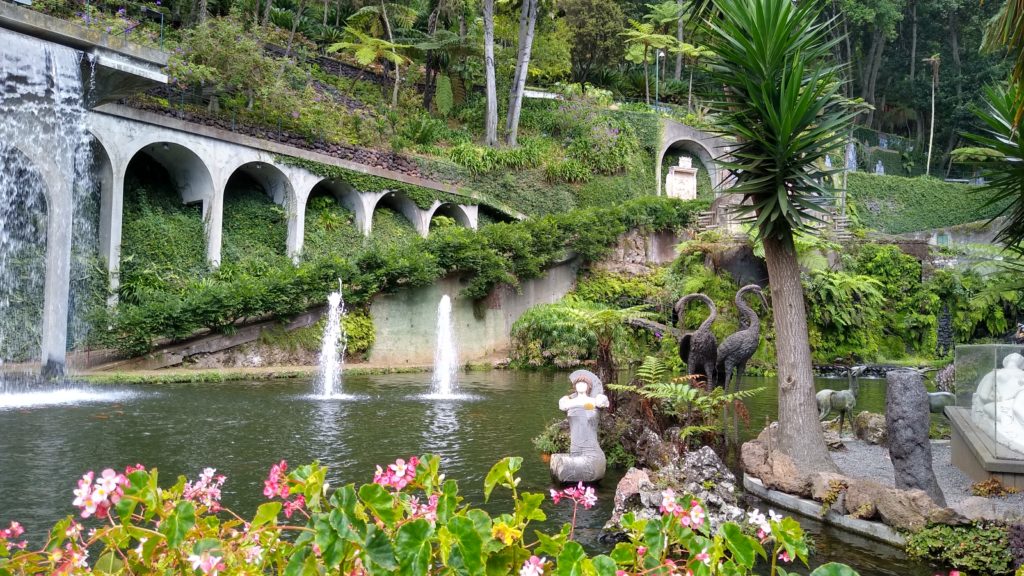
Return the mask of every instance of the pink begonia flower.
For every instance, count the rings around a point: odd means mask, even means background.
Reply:
[[[74,496],[73,505],[82,509],[81,516],[87,518],[93,515],[102,518],[106,517],[110,508],[119,502],[123,494],[123,488],[129,485],[127,477],[108,468],[104,470],[98,479],[91,470],[78,481],[78,486],[73,492]]]
[[[554,489],[550,489],[550,493],[552,500],[554,504],[558,504],[560,501],[562,497],[562,493]]]
[[[616,570],[616,576],[628,576],[628,574],[626,571],[619,569],[621,570]]]
[[[788,563],[792,561],[792,558],[791,558],[786,550],[782,550],[778,557],[781,561]]]
[[[261,561],[263,550],[258,544],[253,546],[243,548],[243,553],[245,557],[246,562],[253,564],[259,563]]]
[[[643,546],[638,546],[636,550],[637,555],[639,556],[643,556],[647,551],[647,547]]]
[[[373,482],[387,488],[393,488],[400,491],[410,484],[415,479],[416,471],[419,461],[417,457],[414,456],[409,458],[408,463],[403,459],[398,459],[393,463],[384,468],[378,465],[374,475]]]
[[[285,502],[283,508],[286,518],[291,518],[292,514],[297,511],[302,510],[305,504],[304,495],[298,495],[294,500]]]
[[[213,468],[206,468],[200,475],[198,480],[194,483],[190,481],[185,484],[183,494],[183,498],[205,506],[215,513],[221,509],[219,502],[221,498],[221,488],[226,479],[225,475],[216,475],[216,470]]]
[[[676,498],[675,492],[671,489],[665,489],[662,494],[662,502],[660,508],[661,514],[675,514],[679,507]]]
[[[694,556],[695,560],[702,562],[706,565],[710,566],[710,557],[706,548],[696,555]]]
[[[225,566],[221,561],[221,557],[211,555],[208,551],[204,551],[201,555],[189,555],[188,560],[192,565],[192,569],[201,571],[204,575],[216,576],[220,570],[225,570]]]
[[[703,525],[705,518],[705,514],[703,508],[696,500],[692,500],[689,512],[690,525],[694,528],[698,528]]]
[[[547,558],[542,558],[535,555],[532,555],[529,559],[525,561],[519,572],[520,576],[542,576],[544,572],[543,566]]]
[[[566,498],[571,499],[575,505],[583,505],[584,509],[589,509],[597,503],[597,496],[593,487],[588,486],[584,486],[583,482],[579,482],[577,486],[566,488],[559,492],[553,489],[550,490],[550,494],[554,503],[558,504],[562,498]]]
[[[287,470],[287,463],[284,459],[279,463],[272,466],[267,479],[265,480],[264,495],[269,498],[279,497],[283,499],[287,499],[289,492],[289,488],[287,484],[287,477],[285,473]]]

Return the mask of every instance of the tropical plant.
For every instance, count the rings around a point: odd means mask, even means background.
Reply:
[[[361,65],[367,66],[378,61],[385,61],[390,63],[394,66],[395,78],[392,103],[392,107],[397,106],[397,98],[400,76],[398,71],[401,66],[409,62],[408,58],[399,54],[398,50],[410,47],[403,44],[397,44],[389,40],[374,37],[349,25],[344,31],[350,40],[333,44],[327,48],[328,53],[343,50],[350,51]]]
[[[555,309],[563,315],[561,322],[568,326],[576,327],[593,335],[596,341],[597,375],[605,383],[615,382],[617,378],[617,369],[612,350],[615,335],[628,320],[643,318],[650,318],[654,316],[645,306],[636,306],[620,309],[609,308],[592,304],[572,297],[567,297],[557,304]]]
[[[737,181],[728,192],[744,196],[738,213],[751,219],[764,246],[772,292],[779,382],[780,449],[802,463],[806,470],[831,470],[835,468],[828,454],[817,418],[806,313],[793,234],[817,221],[832,193],[829,176],[835,171],[821,169],[826,154],[842,145],[849,125],[856,113],[844,98],[838,68],[831,63],[831,50],[843,35],[834,33],[831,21],[821,20],[822,2],[793,3],[773,0],[724,0],[717,3],[718,15],[708,21],[709,46],[716,54],[711,74],[717,84],[728,87],[725,97],[716,102],[716,131],[737,140],[730,158],[721,160]]]
[[[672,45],[676,42],[673,36],[657,33],[655,24],[650,22],[642,22],[630,19],[630,27],[619,35],[625,39],[626,44],[640,50],[640,60],[643,66],[645,87],[645,102],[650,105],[649,57],[651,49],[659,50]]]

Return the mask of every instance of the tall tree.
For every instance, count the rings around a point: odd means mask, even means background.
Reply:
[[[999,50],[1006,48],[1013,63],[1012,79],[1020,88],[1024,88],[1024,0],[1006,0],[1005,4],[996,16],[990,23],[985,33],[984,44],[988,50]],[[1024,89],[1016,89],[1017,107],[1015,118],[1015,123],[1019,123],[1024,115]]]
[[[539,6],[539,0],[521,0],[522,5],[520,15],[516,65],[509,100],[509,105],[506,122],[506,145],[517,146],[517,137],[520,114],[534,38],[534,34]]]
[[[300,0],[293,20],[292,27],[289,36],[285,53],[285,57],[288,57],[292,49],[294,37],[302,19],[305,6],[306,0]]]
[[[931,106],[930,125],[928,146],[926,164],[926,175],[930,175],[930,168],[933,149],[935,121],[935,96],[939,78],[939,73],[940,57],[937,53],[928,58],[923,61],[930,65],[932,72],[931,95]]]
[[[831,63],[831,51],[839,38],[831,33],[832,22],[819,19],[822,3],[812,0],[796,3],[774,0],[717,0],[719,15],[709,22],[710,47],[718,54],[711,72],[717,84],[729,87],[724,99],[716,103],[718,132],[734,137],[738,144],[723,163],[737,182],[728,192],[744,196],[739,212],[753,220],[764,248],[771,287],[779,386],[779,419],[778,448],[807,471],[834,470],[818,420],[803,292],[793,233],[807,229],[824,208],[823,201],[832,196],[830,172],[822,169],[826,153],[841,146],[855,114],[842,94],[838,68]]]
[[[645,102],[650,105],[649,57],[652,49],[658,50],[671,45],[676,40],[671,36],[657,33],[654,23],[648,22],[640,22],[636,20],[630,20],[630,28],[620,34],[625,40],[628,45],[636,46],[642,48],[642,61],[645,83]]]
[[[623,52],[622,38],[619,34],[626,24],[626,18],[618,4],[613,0],[560,0],[559,7],[564,13],[567,25],[573,32],[571,53],[572,69],[572,76],[575,81],[582,82],[590,78],[596,67],[621,60]]]
[[[497,129],[498,119],[494,52],[494,0],[483,0],[484,47],[485,63],[486,105],[485,128],[485,143],[489,146],[497,146]]]

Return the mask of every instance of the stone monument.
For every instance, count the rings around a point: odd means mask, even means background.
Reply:
[[[574,392],[561,398],[559,402],[559,409],[567,413],[570,429],[570,444],[569,453],[552,454],[550,462],[550,469],[553,476],[562,483],[593,482],[603,478],[606,468],[606,458],[599,444],[598,432],[599,416],[597,408],[606,408],[609,404],[608,398],[603,394],[603,387],[599,378],[591,372],[584,370],[577,370],[570,375],[570,381],[574,387]]]
[[[678,165],[670,167],[665,184],[666,196],[686,200],[696,199],[697,193],[697,177],[698,169],[692,166],[692,159],[688,156],[680,156]]]
[[[887,372],[886,419],[890,455],[894,470],[896,489],[919,489],[925,491],[938,506],[945,506],[945,500],[932,468],[932,453],[929,439],[930,415],[928,398],[921,373],[913,370],[905,369]]]

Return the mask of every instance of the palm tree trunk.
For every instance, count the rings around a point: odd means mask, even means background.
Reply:
[[[399,91],[400,77],[400,65],[396,58],[394,65],[394,70],[395,78],[393,90],[391,108],[397,108]],[[381,14],[389,43],[394,43],[392,32],[387,14],[386,7],[384,0],[381,0]],[[397,53],[392,47],[392,52],[397,55]]]
[[[483,10],[485,49],[486,106],[485,131],[485,143],[489,146],[495,146],[497,142],[497,127],[498,121],[494,53],[494,0],[483,0]]]
[[[692,93],[693,75],[694,69],[696,66],[696,61],[690,66],[689,77],[688,91],[687,108],[688,112],[692,112]]]
[[[341,11],[342,5],[342,0],[338,0],[338,2],[335,11],[335,19],[334,26],[339,28],[340,22]]]
[[[926,176],[930,174],[930,164],[932,156],[935,121],[935,95],[937,74],[933,74],[931,97],[931,112],[929,136],[928,149],[926,160]]]
[[[650,105],[649,75],[647,57],[648,48],[645,44],[643,63],[645,83],[645,100],[646,104]]]
[[[538,0],[523,0],[520,20],[518,54],[513,84],[511,89],[506,127],[506,144],[510,146],[517,146],[517,132],[530,59],[538,8]]]
[[[818,420],[803,291],[800,279],[800,271],[792,236],[790,232],[781,237],[765,237],[763,241],[772,294],[772,306],[776,337],[776,351],[778,375],[779,421],[778,448],[793,459],[804,472],[837,471],[829,455]]]
[[[674,79],[678,82],[681,78],[683,63],[683,57],[682,52],[677,53],[674,74]],[[680,17],[677,23],[676,38],[679,43],[682,44],[684,37],[683,17]],[[677,0],[677,5],[682,6],[685,0]]]
[[[288,57],[292,48],[294,37],[302,17],[306,0],[300,0],[299,6],[294,18],[293,25],[289,37],[287,47],[286,46],[285,58]]]

